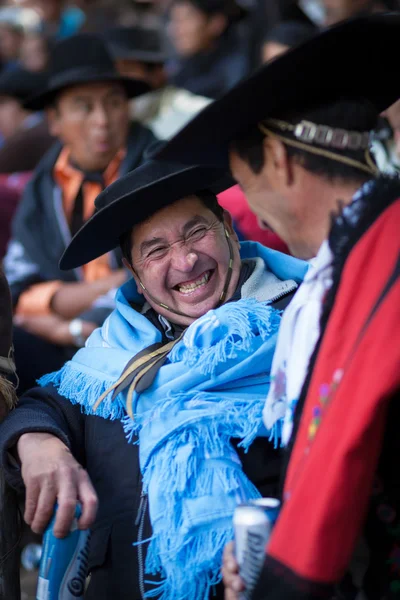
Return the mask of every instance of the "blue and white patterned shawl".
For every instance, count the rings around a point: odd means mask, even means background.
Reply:
[[[262,411],[269,385],[269,375],[280,319],[280,312],[254,298],[245,298],[208,312],[189,327],[181,341],[175,346],[150,387],[133,398],[133,421],[126,413],[126,396],[123,392],[112,402],[110,393],[95,413],[104,418],[122,420],[129,441],[134,442],[138,434],[140,449],[140,461],[144,490],[148,495],[153,536],[147,552],[146,573],[161,573],[162,584],[148,595],[161,595],[162,600],[207,600],[211,586],[219,581],[222,552],[225,543],[233,538],[232,517],[237,503],[259,496],[258,491],[243,473],[240,461],[230,442],[232,438],[240,439],[243,447],[248,448],[262,427]],[[131,308],[130,303],[140,301],[133,279],[120,289],[117,295],[117,307],[101,328],[92,333],[86,344],[62,370],[44,377],[40,384],[54,383],[60,394],[80,405],[87,414],[94,414],[93,408],[100,395],[118,379],[129,360],[144,348],[161,340],[161,334],[147,318]],[[282,283],[271,275],[271,271],[280,279],[301,282],[307,266],[302,262],[252,242],[242,244],[241,258],[256,258],[264,273],[275,281],[275,291]]]

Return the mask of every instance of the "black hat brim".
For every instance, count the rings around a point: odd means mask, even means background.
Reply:
[[[49,84],[47,89],[24,102],[24,106],[27,110],[38,111],[42,110],[49,106],[54,100],[58,93],[64,89],[78,85],[82,85],[88,83],[113,82],[120,83],[124,88],[129,99],[131,99],[151,91],[151,87],[144,81],[137,79],[121,76],[114,71],[108,72],[96,72],[92,73],[84,72],[80,73],[78,69],[75,75],[67,73],[65,78],[59,77],[56,84]]]
[[[149,161],[142,166],[121,178],[103,191],[96,200],[96,212],[76,234],[62,255],[59,265],[62,270],[73,269],[91,261],[117,247],[122,235],[160,210],[178,200],[202,190],[208,190],[217,194],[236,184],[229,174],[218,168],[179,165],[156,161]]]
[[[345,98],[364,98],[376,107],[378,113],[383,111],[400,97],[398,50],[400,35],[400,13],[392,13],[369,16],[352,20],[327,30],[265,65],[222,97],[206,107],[182,129],[155,155],[162,160],[178,160],[184,163],[227,166],[230,143],[258,122],[270,116],[283,116],[285,111],[306,109],[319,104]]]

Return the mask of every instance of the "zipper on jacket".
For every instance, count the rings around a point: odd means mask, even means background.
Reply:
[[[143,536],[144,522],[147,508],[148,500],[147,496],[142,492],[139,507],[135,524],[139,526],[138,531],[137,545],[138,553],[138,567],[139,585],[139,589],[142,600],[145,600],[144,568],[143,547],[142,540],[143,542]]]
[[[268,300],[268,303],[271,304],[291,293],[298,289],[299,285],[297,284],[293,284],[292,286],[283,292],[280,293],[276,295],[272,298]]]

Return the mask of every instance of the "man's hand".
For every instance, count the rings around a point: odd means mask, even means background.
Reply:
[[[65,537],[68,533],[74,517],[77,501],[82,504],[82,514],[78,523],[80,529],[87,529],[94,521],[97,511],[98,501],[96,493],[85,470],[79,465],[63,442],[53,435],[46,433],[25,433],[18,439],[17,449],[22,468],[22,475],[26,489],[26,498],[24,519],[35,533],[42,533],[51,519],[56,501],[59,502],[54,530],[55,537]]]
[[[17,315],[14,319],[14,323],[32,334],[43,338],[47,341],[55,345],[66,346],[74,345],[74,341],[69,330],[69,323],[70,322],[54,314],[38,316],[27,316]],[[84,321],[82,335],[86,338],[99,326],[94,323]]]
[[[126,281],[129,276],[128,270],[123,269],[119,269],[106,276],[91,282],[82,281],[78,282],[64,283],[54,294],[51,301],[51,308],[53,313],[65,319],[70,320],[75,318],[91,308],[94,302],[101,296],[108,294],[109,291],[120,287]]]
[[[225,546],[222,571],[225,588],[225,600],[239,600],[239,593],[245,589],[244,583],[243,582],[239,575],[239,567],[234,554],[234,542],[230,542]]]

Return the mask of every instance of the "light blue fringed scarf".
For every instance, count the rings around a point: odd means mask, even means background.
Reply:
[[[190,326],[181,341],[175,345],[150,388],[133,397],[134,421],[126,413],[126,392],[119,394],[113,402],[110,393],[94,413],[102,417],[122,420],[128,440],[133,442],[138,434],[144,493],[148,494],[150,516],[153,534],[147,553],[146,572],[150,574],[161,573],[162,583],[149,596],[161,596],[161,600],[207,600],[212,586],[220,581],[220,567],[224,544],[233,538],[232,517],[236,504],[259,496],[258,491],[243,473],[240,461],[230,442],[232,438],[239,439],[242,446],[247,449],[262,428],[262,412],[269,385],[269,374],[280,318],[279,312],[256,299],[262,280],[251,290],[257,272],[273,279],[272,290],[288,288],[288,281],[280,282],[271,275],[271,271],[280,279],[300,283],[307,269],[303,262],[251,242],[242,244],[241,257],[257,259],[255,273],[246,284],[251,296],[210,311]],[[90,414],[99,397],[118,379],[129,360],[140,351],[161,340],[161,334],[148,319],[131,308],[130,303],[141,301],[132,279],[119,290],[116,300],[116,309],[101,327],[92,334],[84,347],[60,371],[41,378],[41,386],[52,382],[61,394]]]

